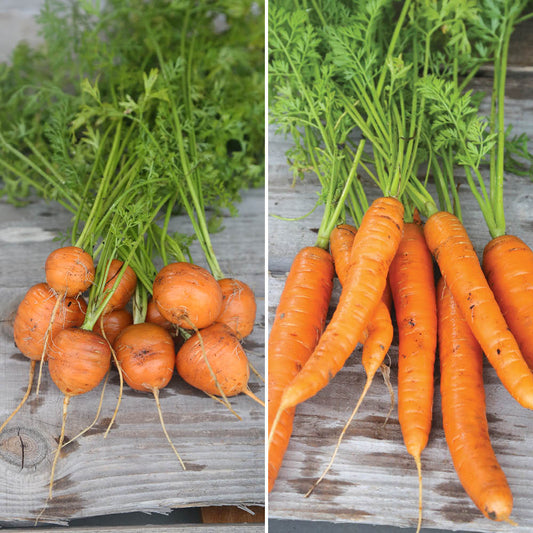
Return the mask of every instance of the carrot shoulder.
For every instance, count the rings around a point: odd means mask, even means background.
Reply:
[[[424,232],[427,244],[438,263],[442,274],[467,323],[503,384],[510,393],[522,406],[533,409],[533,376],[522,355],[515,338],[509,329],[484,275],[471,242],[461,222],[452,214],[445,212],[437,212],[429,218],[424,228]]]
[[[505,476],[496,458],[490,442],[486,412],[482,368],[483,364],[482,351],[461,313],[458,306],[442,278],[438,286],[438,306],[439,352],[441,375],[442,412],[445,435],[453,462],[459,478],[466,492],[487,518],[500,521],[508,519],[512,509],[513,498]]]
[[[324,387],[341,368],[358,343],[383,293],[390,264],[395,254],[402,235],[403,221],[403,206],[397,199],[385,197],[374,201],[364,216],[352,248],[352,263],[335,312],[310,359],[284,392],[280,409],[292,407],[311,397]]]
[[[284,389],[301,369],[313,351],[324,328],[332,290],[333,266],[331,255],[326,251],[317,247],[308,247],[301,250],[294,259],[281,296],[272,328],[270,334],[268,346],[268,424],[269,434],[281,400]],[[292,432],[294,409],[289,409],[283,413],[269,444],[268,455],[268,475],[269,491],[272,490],[275,481]]]

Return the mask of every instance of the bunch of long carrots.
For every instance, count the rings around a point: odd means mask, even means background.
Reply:
[[[301,250],[290,269],[269,338],[269,491],[273,486],[291,433],[295,407],[321,390],[339,371],[358,343],[362,343],[366,384],[350,418],[341,433],[334,455],[389,347],[392,336],[389,316],[386,320],[387,280],[392,294],[399,337],[398,384],[398,415],[405,446],[417,465],[419,481],[419,530],[422,522],[422,454],[430,436],[434,387],[434,362],[439,338],[444,427],[451,455],[464,488],[487,518],[511,522],[512,495],[490,445],[483,398],[480,355],[483,350],[505,388],[524,408],[533,409],[533,375],[528,365],[529,328],[513,323],[526,316],[527,296],[520,294],[524,307],[519,308],[513,283],[502,267],[509,259],[492,260],[496,243],[488,245],[484,255],[485,275],[459,216],[460,208],[454,169],[464,167],[467,179],[495,236],[502,235],[503,186],[504,154],[503,103],[507,48],[513,27],[524,18],[525,2],[498,3],[489,16],[498,11],[498,24],[444,4],[430,14],[406,1],[388,26],[385,3],[354,13],[339,5],[338,12],[318,1],[304,11],[280,1],[271,12],[273,84],[278,91],[272,109],[273,118],[294,135],[300,168],[313,169],[322,181],[321,199],[329,199],[320,160],[331,146],[332,168],[342,176],[344,169],[351,169],[337,186],[337,194],[326,207],[319,233],[322,247]],[[478,67],[490,58],[496,65],[491,121],[484,123],[465,88]],[[366,196],[351,176],[363,170],[381,190],[383,196],[366,208]],[[327,244],[328,239],[342,290],[334,313],[325,328],[333,267]],[[487,57],[476,57],[465,44],[472,35],[479,37],[492,22],[492,31],[484,37],[492,43]],[[337,115],[319,119],[327,104],[316,105],[314,85],[337,97]],[[487,194],[479,168],[491,151],[491,189]],[[526,253],[525,244],[507,236],[499,238],[519,254]],[[426,183],[430,173],[435,177],[441,210],[430,193]],[[348,210],[359,229],[336,226],[345,220]],[[444,54],[456,55],[452,68],[441,68]],[[350,245],[338,245],[338,233],[351,233]],[[443,279],[436,290],[433,259],[439,267]],[[286,102],[288,95],[300,94],[300,108]],[[376,350],[370,341],[378,330],[382,336]],[[361,154],[358,149],[366,142],[372,153]],[[310,67],[318,56],[323,59],[320,69]],[[466,63],[471,62],[466,76],[458,56]],[[423,166],[427,167],[425,179],[418,178]],[[333,458],[312,490],[332,466]],[[522,259],[520,271],[531,261]],[[345,133],[352,127],[352,141]],[[436,39],[437,30],[446,35]],[[508,285],[496,280],[506,277]]]

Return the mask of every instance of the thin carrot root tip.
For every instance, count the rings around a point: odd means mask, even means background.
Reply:
[[[338,452],[340,448],[341,443],[347,430],[360,407],[371,385],[372,381],[372,377],[368,377],[365,384],[364,388],[348,420],[344,426],[338,438],[334,451],[330,460],[328,464],[319,478],[315,481],[311,487],[305,495],[306,498],[311,494],[316,487],[325,477],[331,468]]]
[[[421,460],[420,456],[413,456],[416,464],[418,474],[419,490],[418,521],[416,533],[420,532],[422,521],[422,507],[423,499],[422,501],[423,494],[422,477],[422,473]]]
[[[100,398],[99,403],[95,417],[92,423],[81,431],[75,436],[62,445],[63,448],[74,442],[81,437],[86,433],[91,430],[98,421],[103,403],[104,395],[105,391],[108,381],[110,373],[108,372],[104,381]]]
[[[36,362],[35,360],[32,360],[30,364],[30,369],[28,381],[28,386],[26,392],[21,401],[11,414],[8,417],[0,426],[0,434],[6,426],[14,417],[23,406],[27,400],[30,395],[34,378]]]
[[[167,431],[164,421],[161,408],[159,397],[159,391],[157,388],[153,388],[152,391],[155,399],[159,417],[162,428],[166,438],[170,445],[173,451],[177,457],[183,469],[186,470],[186,467],[180,455],[174,445]]]
[[[248,388],[247,388],[242,392],[248,396],[258,403],[264,408],[265,407],[265,403],[259,398]]]

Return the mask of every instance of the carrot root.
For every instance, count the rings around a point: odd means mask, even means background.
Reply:
[[[27,400],[31,392],[35,373],[36,360],[31,360],[30,366],[29,379],[28,386],[26,392],[21,401],[15,409],[3,423],[0,427],[0,434],[5,427],[13,418],[23,406]]]
[[[422,521],[422,509],[423,495],[422,476],[421,459],[419,455],[415,455],[414,458],[416,464],[418,476],[419,488],[418,517],[418,521],[416,533],[420,532]]]
[[[119,376],[119,394],[117,402],[111,419],[105,433],[104,434],[104,438],[106,438],[117,416],[123,393],[123,389],[124,381],[122,368],[120,363],[117,358],[116,353],[112,346],[109,342],[106,336],[103,325],[103,314],[100,318],[100,320],[102,335],[107,342],[108,342],[113,360],[117,368]]]
[[[265,383],[265,379],[264,378],[257,370],[252,364],[249,360],[248,363],[248,364],[253,373],[264,383]],[[249,354],[252,352],[248,352]]]
[[[385,427],[391,415],[395,405],[395,400],[394,391],[390,379],[390,366],[384,363],[380,367],[381,373],[385,384],[389,392],[390,398],[390,407],[384,422],[383,425]]]
[[[38,396],[40,389],[40,385],[42,378],[42,372],[49,341],[50,335],[57,311],[60,305],[65,298],[66,294],[59,295],[58,293],[56,301],[53,308],[48,327],[45,333],[43,349],[42,354],[40,360],[38,377],[35,395]]]
[[[265,403],[259,398],[247,387],[243,392],[245,394],[261,405],[263,407],[265,407]]]
[[[105,391],[109,377],[109,371],[104,381],[102,391],[100,397],[99,403],[95,417],[92,423],[80,432],[74,437],[62,445],[63,448],[75,441],[82,436],[91,429],[97,422],[100,415]]]
[[[353,419],[358,411],[361,404],[372,383],[373,376],[368,376],[365,385],[357,403],[352,412],[348,420],[344,426],[342,431],[338,438],[337,443],[331,458],[328,464],[323,472],[320,477],[316,480],[308,491],[305,495],[306,499],[324,478],[330,470],[335,458],[337,454],[344,436]]]
[[[171,440],[166,428],[163,417],[159,397],[159,391],[157,388],[153,388],[152,390],[156,403],[161,425],[164,433],[171,447],[178,459],[183,469],[186,470],[186,467],[182,459],[174,445]]]

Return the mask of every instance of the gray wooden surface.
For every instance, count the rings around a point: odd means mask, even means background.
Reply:
[[[238,421],[227,409],[175,377],[161,395],[162,407],[169,433],[189,469],[183,472],[161,431],[153,397],[126,389],[115,427],[104,441],[103,432],[114,408],[118,387],[114,376],[106,392],[100,424],[62,452],[57,468],[54,496],[42,518],[42,522],[63,523],[73,518],[139,511],[164,513],[173,508],[209,505],[264,504],[264,409],[243,394],[230,402],[244,420]],[[5,419],[18,403],[27,384],[28,362],[13,345],[12,320],[18,303],[29,287],[44,279],[44,262],[48,253],[60,244],[53,239],[68,224],[69,216],[58,206],[38,200],[25,208],[15,208],[0,200],[0,374],[4,381],[0,393],[0,419]],[[46,502],[48,481],[55,442],[59,434],[62,396],[45,372],[41,395],[32,399],[0,435],[0,525],[30,524]],[[238,276],[253,288],[258,298],[258,311],[255,329],[244,345],[254,366],[264,375],[264,191],[256,190],[245,194],[238,218],[227,217],[224,223],[227,230],[214,236],[213,243],[225,273]],[[100,392],[100,388],[71,401],[66,433],[72,436],[89,424],[95,415]],[[264,385],[253,375],[249,387],[264,399]],[[177,218],[172,224],[184,231],[188,226],[185,220]],[[24,468],[21,468],[21,436],[24,444]],[[192,257],[201,258],[201,251],[195,246]]]
[[[269,517],[279,519],[361,523],[415,528],[417,522],[418,488],[415,463],[405,450],[395,408],[387,424],[384,420],[389,408],[389,395],[381,377],[377,376],[356,418],[348,431],[332,468],[327,477],[307,500],[304,494],[329,461],[339,434],[364,385],[365,377],[360,361],[360,346],[324,390],[297,408],[293,435],[274,489],[269,496]],[[466,495],[456,476],[444,438],[440,408],[439,376],[436,372],[433,424],[429,444],[422,454],[424,491],[423,528],[441,528],[447,530],[529,532],[533,530],[533,486],[530,480],[530,472],[533,465],[533,414],[520,407],[501,386],[494,371],[487,363],[484,369],[487,400],[487,411],[493,447],[505,472],[514,495],[514,509],[511,516],[518,526],[492,522],[484,517]],[[269,322],[270,327],[293,256],[304,246],[314,244],[322,213],[320,208],[300,221],[283,221],[270,216],[268,220]],[[284,155],[291,141],[275,134],[275,126],[269,127],[269,214],[285,217],[299,217],[310,211],[317,199],[318,181],[311,174],[291,188],[293,178]],[[509,233],[517,234],[533,247],[533,184],[526,179],[507,175],[505,186],[505,206]],[[524,131],[533,136],[533,102],[527,89],[533,87],[533,77],[511,79],[506,112],[509,121],[515,123],[515,133]],[[489,237],[477,205],[465,186],[460,189],[465,223],[477,251],[481,253]],[[398,348],[396,337],[390,350],[392,382],[396,393]],[[331,305],[331,313],[340,293],[337,285]],[[370,197],[377,197],[377,191],[370,189]]]

